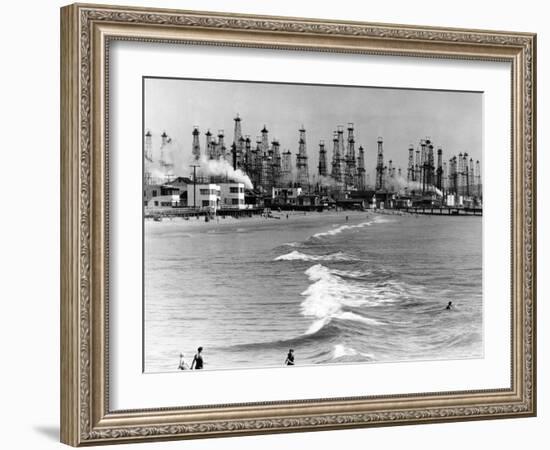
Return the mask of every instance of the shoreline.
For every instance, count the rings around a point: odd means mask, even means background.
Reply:
[[[346,224],[346,217],[351,221],[370,218],[385,214],[378,211],[342,211],[313,212],[294,211],[272,212],[272,217],[267,218],[262,215],[255,215],[251,217],[245,217],[237,218],[230,216],[215,217],[208,222],[205,222],[204,217],[184,219],[179,217],[169,218],[165,218],[161,221],[156,221],[149,219],[144,219],[144,228],[153,229],[172,225],[188,229],[201,229],[229,227],[236,225],[263,224],[275,223],[278,224],[292,224],[300,222],[313,222],[317,219],[322,218],[341,218],[343,223]]]

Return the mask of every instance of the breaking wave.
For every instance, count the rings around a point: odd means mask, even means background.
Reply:
[[[383,325],[381,321],[347,310],[345,308],[356,308],[365,305],[374,305],[380,303],[375,299],[371,299],[371,292],[369,288],[356,283],[351,283],[342,278],[343,271],[334,271],[320,264],[316,264],[308,269],[305,273],[313,283],[301,294],[305,299],[301,305],[302,314],[307,317],[312,317],[316,319],[305,333],[312,334],[317,332],[334,319],[360,322],[366,325],[373,326]]]
[[[297,260],[302,261],[357,261],[358,258],[343,252],[339,252],[331,254],[325,255],[314,255],[306,254],[295,250],[289,253],[279,256],[274,259],[276,261],[293,261]]]
[[[341,233],[344,231],[352,229],[356,229],[366,227],[372,225],[373,221],[368,221],[359,224],[353,225],[343,225],[341,226],[328,231],[324,232],[317,233],[312,236],[315,238],[317,238],[325,236],[333,236]]]
[[[350,347],[348,347],[342,344],[335,344],[333,354],[333,359],[339,359],[344,357],[355,356],[359,355],[365,358],[369,359],[373,359],[374,355],[367,353],[362,353]]]

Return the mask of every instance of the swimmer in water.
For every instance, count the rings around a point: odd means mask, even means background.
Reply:
[[[186,362],[185,364],[184,357],[184,356],[181,352],[180,354],[180,360],[178,368],[180,370],[189,370],[189,367]]]
[[[446,305],[446,310],[451,310],[455,307],[452,305],[452,301],[449,301],[447,307]]]

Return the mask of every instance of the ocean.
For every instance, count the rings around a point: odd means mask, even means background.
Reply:
[[[204,369],[282,367],[289,349],[294,349],[296,365],[387,362],[475,358],[483,358],[482,243],[482,217],[459,217],[399,215],[344,211],[336,213],[281,214],[279,219],[252,218],[211,221],[174,219],[157,222],[147,220],[144,224],[144,368],[146,372],[164,372],[177,370],[180,352],[189,365],[198,346],[203,346]],[[454,308],[446,311],[448,301],[453,301]]]

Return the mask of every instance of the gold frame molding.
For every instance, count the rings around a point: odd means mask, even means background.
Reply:
[[[526,33],[442,28],[204,12],[75,4],[61,8],[61,441],[74,446],[157,440],[319,430],[527,416],[536,415],[536,169],[535,165],[536,135],[536,34]],[[512,268],[512,355],[511,359],[512,383],[509,389],[294,401],[150,410],[110,411],[108,392],[108,265],[108,173],[107,67],[109,43],[113,40],[130,40],[263,48],[502,61],[511,62],[512,72],[512,185]]]

